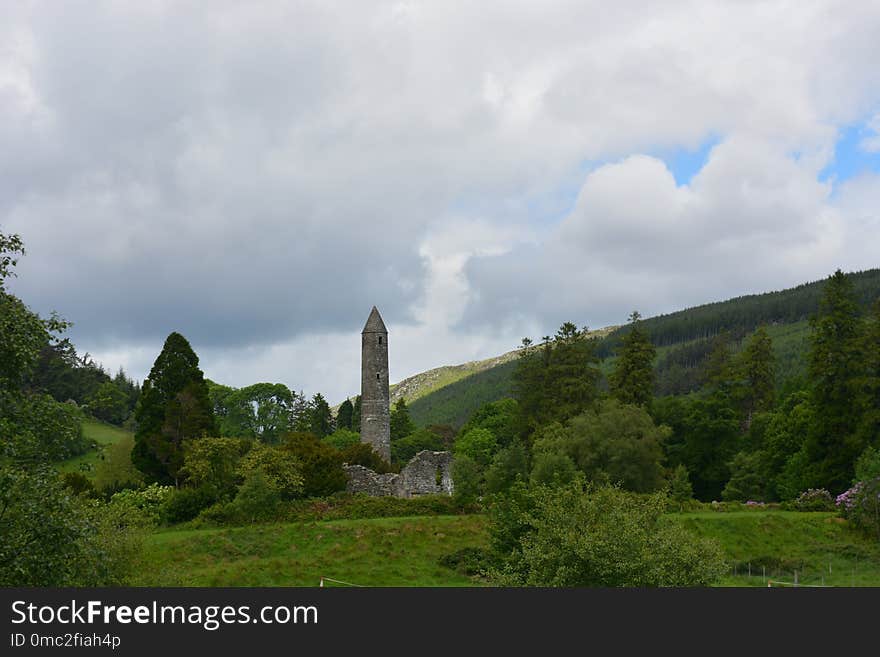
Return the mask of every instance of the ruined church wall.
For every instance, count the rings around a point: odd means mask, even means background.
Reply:
[[[452,495],[453,485],[451,473],[452,454],[448,452],[435,452],[424,449],[413,457],[399,473],[380,474],[364,466],[347,464],[343,466],[348,477],[347,491],[354,493],[362,493],[373,496],[394,496],[406,498],[432,494],[441,494]]]

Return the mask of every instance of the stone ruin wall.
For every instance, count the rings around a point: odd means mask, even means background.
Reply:
[[[444,451],[438,452],[423,450],[415,455],[399,473],[380,474],[361,465],[344,465],[348,480],[347,491],[353,493],[362,493],[373,496],[393,496],[407,498],[423,495],[438,494],[452,495],[453,487],[451,472],[452,454]]]

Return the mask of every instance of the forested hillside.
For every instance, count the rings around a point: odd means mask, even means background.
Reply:
[[[804,351],[809,329],[807,319],[817,312],[825,281],[816,281],[785,290],[745,296],[699,306],[642,320],[642,326],[657,349],[655,391],[658,396],[687,393],[699,388],[704,382],[701,378],[704,363],[719,340],[725,341],[735,353],[758,326],[765,325],[772,339],[777,362],[777,387],[782,389],[805,372]],[[514,363],[506,363],[497,367],[481,371],[434,391],[411,403],[410,412],[414,421],[421,426],[446,423],[459,428],[472,413],[484,404],[510,395]],[[847,274],[860,304],[865,307],[880,296],[880,268]],[[626,329],[620,328],[597,341],[596,354],[603,359],[601,367],[606,374],[613,366],[615,352]]]

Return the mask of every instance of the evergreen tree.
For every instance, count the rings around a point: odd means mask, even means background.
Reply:
[[[198,364],[198,358],[186,339],[176,331],[169,335],[146,380],[135,413],[138,426],[131,461],[148,479],[162,483],[176,483],[183,463],[185,441],[217,433],[207,385]]]
[[[806,444],[806,452],[811,466],[813,486],[826,488],[832,492],[846,490],[853,475],[853,463],[864,447],[854,436],[858,421],[858,414],[854,413],[853,399],[860,370],[858,354],[858,341],[860,330],[859,307],[851,281],[838,269],[826,282],[818,314],[811,319],[810,347],[808,364],[813,405],[815,410],[814,423]]]
[[[873,305],[870,318],[866,323],[860,341],[859,356],[862,363],[862,370],[857,381],[857,401],[860,415],[857,441],[862,444],[880,447],[880,298]]]
[[[310,432],[319,438],[332,434],[334,429],[332,414],[328,403],[321,393],[316,393],[311,400],[311,417]]]
[[[400,398],[395,403],[390,415],[390,438],[392,442],[406,437],[413,433],[417,428],[410,418],[407,405],[404,398]]]
[[[361,396],[357,395],[353,404],[351,427],[352,430],[360,433],[361,427]]]
[[[343,428],[350,430],[352,429],[352,420],[354,408],[352,402],[347,398],[340,406],[337,414],[336,423],[337,429]]]
[[[630,331],[623,337],[622,344],[615,367],[609,378],[609,386],[611,395],[623,403],[644,406],[649,406],[653,396],[654,376],[653,363],[656,351],[647,333],[640,326],[641,315],[635,310],[629,317]]]
[[[738,396],[744,415],[744,427],[747,431],[750,426],[753,415],[758,412],[768,411],[772,409],[775,398],[775,357],[773,351],[772,341],[765,328],[761,327],[753,335],[740,357],[738,365],[742,386]]]

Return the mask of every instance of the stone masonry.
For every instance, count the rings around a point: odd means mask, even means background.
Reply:
[[[388,354],[388,332],[376,307],[374,305],[362,332],[362,355],[361,422],[360,430],[361,441],[370,444],[377,453],[386,461],[390,462],[390,404]]]
[[[346,464],[344,468],[349,479],[347,489],[351,493],[362,493],[373,496],[392,496],[408,498],[432,494],[442,494],[451,495],[453,491],[451,472],[452,456],[451,452],[423,450],[415,455],[399,473],[380,474],[363,466]]]

